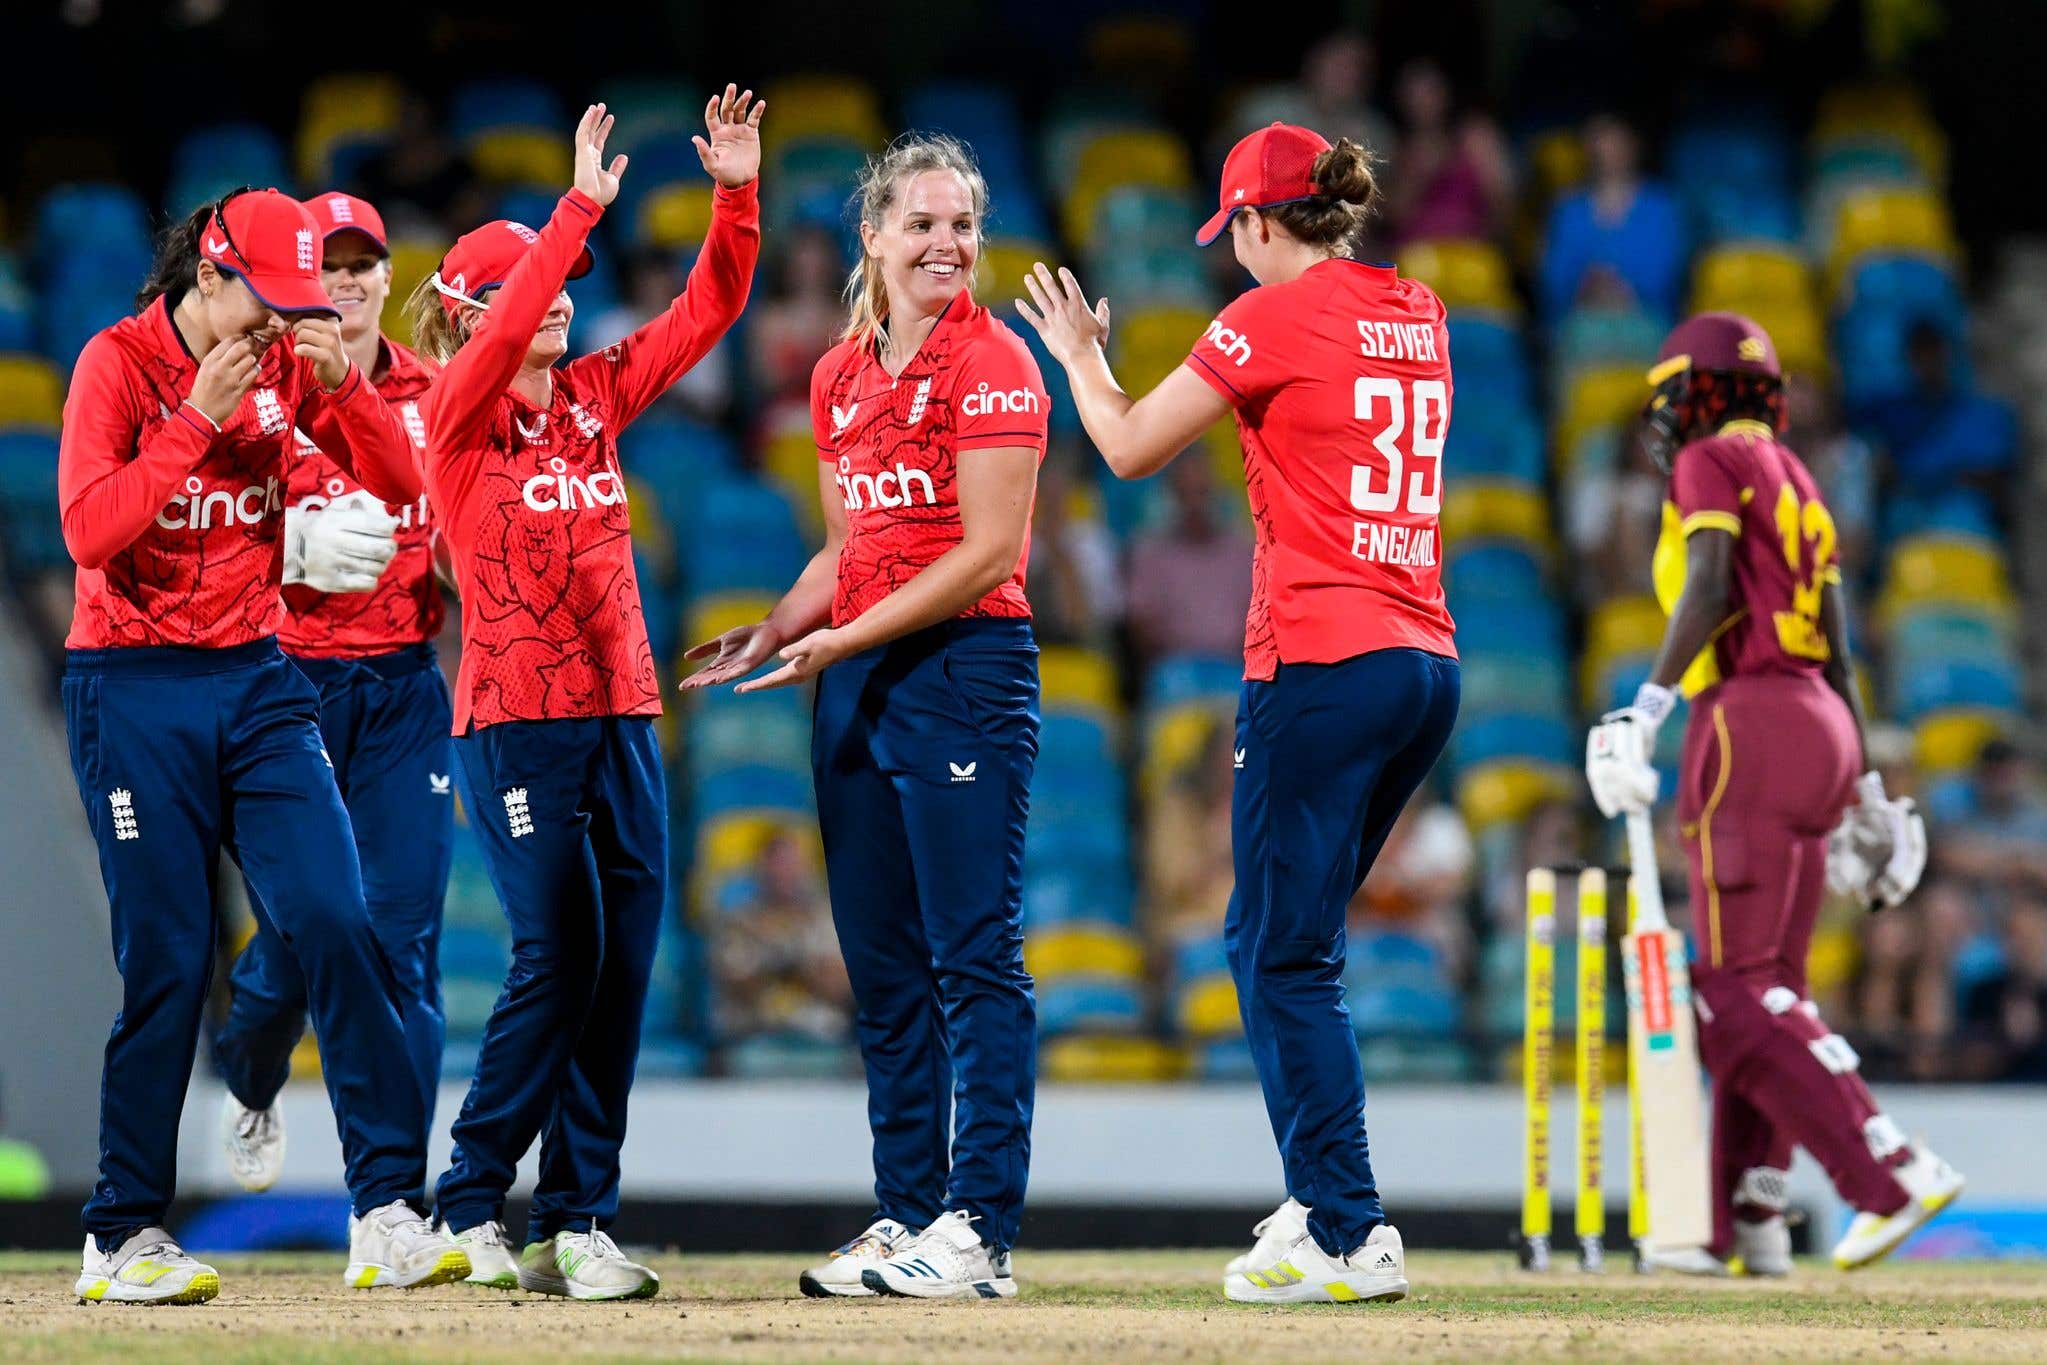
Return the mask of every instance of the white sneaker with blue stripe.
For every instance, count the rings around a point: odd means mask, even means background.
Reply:
[[[943,1214],[911,1242],[876,1266],[862,1270],[861,1283],[876,1294],[922,1298],[1014,1298],[1018,1293],[1008,1253],[993,1254],[973,1228],[974,1217],[963,1210]]]
[[[908,1245],[917,1236],[911,1228],[887,1218],[879,1218],[859,1235],[833,1252],[824,1264],[801,1272],[799,1279],[800,1291],[809,1298],[871,1296],[876,1292],[862,1283],[863,1272],[877,1267],[896,1251]]]

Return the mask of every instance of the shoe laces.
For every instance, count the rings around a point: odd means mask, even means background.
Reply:
[[[598,1257],[621,1260],[626,1259],[624,1254],[607,1233],[596,1229],[585,1231],[562,1232],[561,1237],[572,1244],[585,1248]]]
[[[244,1111],[237,1121],[236,1134],[238,1141],[247,1144],[260,1143],[269,1137],[274,1126],[274,1116],[271,1109],[249,1109]]]
[[[401,1200],[371,1211],[366,1220],[382,1232],[388,1234],[432,1232],[432,1225],[408,1204]]]
[[[494,1220],[477,1225],[462,1235],[463,1240],[477,1245],[498,1248],[505,1247],[505,1234],[503,1224]]]

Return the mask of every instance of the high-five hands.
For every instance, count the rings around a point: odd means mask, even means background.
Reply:
[[[616,120],[606,112],[606,106],[601,103],[588,106],[579,123],[574,140],[574,187],[600,205],[608,206],[618,194],[620,179],[628,166],[628,157],[622,154],[614,157],[607,167],[603,159],[604,147]]]
[[[1022,281],[1037,307],[1037,312],[1020,300],[1014,302],[1019,313],[1038,333],[1056,360],[1069,368],[1092,347],[1104,347],[1110,324],[1110,308],[1106,296],[1090,307],[1075,276],[1067,267],[1060,267],[1056,278],[1044,263],[1038,262]]]
[[[705,170],[723,186],[735,188],[755,178],[760,166],[761,150],[758,130],[765,107],[765,99],[753,103],[753,92],[728,84],[721,96],[712,96],[705,109],[706,136],[694,136],[693,141]]]

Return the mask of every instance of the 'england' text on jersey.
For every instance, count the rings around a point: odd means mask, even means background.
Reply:
[[[1377,522],[1359,521],[1354,523],[1351,554],[1369,562],[1417,568],[1434,567],[1437,563],[1435,526],[1390,525]]]

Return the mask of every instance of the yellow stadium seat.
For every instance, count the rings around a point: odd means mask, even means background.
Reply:
[[[1693,270],[1692,311],[1726,310],[1749,313],[1765,302],[1800,301],[1810,304],[1815,298],[1810,269],[1801,255],[1787,248],[1749,244],[1723,245],[1703,253]]]
[[[1068,925],[1027,935],[1025,949],[1026,969],[1039,980],[1068,975],[1095,975],[1142,980],[1145,966],[1143,946],[1130,930],[1106,926]]]
[[[761,128],[762,139],[770,154],[783,144],[801,138],[824,135],[843,138],[863,148],[876,148],[887,142],[888,134],[874,90],[864,82],[839,77],[815,76],[781,80],[763,93],[771,109]]]
[[[1199,702],[1188,702],[1162,709],[1151,717],[1146,734],[1140,781],[1146,800],[1154,799],[1177,774],[1192,766],[1217,726],[1231,724],[1231,712],[1226,706]]]
[[[1880,139],[1894,143],[1910,155],[1930,184],[1945,183],[1949,156],[1947,138],[1929,112],[1922,96],[1915,90],[1894,83],[1838,88],[1824,96],[1811,131],[1811,143],[1815,151],[1843,143]]]
[[[1077,646],[1047,646],[1042,648],[1039,660],[1042,704],[1046,709],[1057,708],[1095,711],[1112,717],[1120,708],[1119,691],[1115,666],[1112,660],[1102,654]]]
[[[1788,298],[1780,301],[1756,300],[1740,310],[1768,332],[1777,350],[1781,367],[1787,374],[1809,376],[1823,375],[1830,367],[1825,321],[1819,306],[1813,301]]]
[[[712,215],[713,191],[709,184],[678,183],[664,186],[650,194],[641,204],[639,214],[639,236],[642,243],[669,250],[692,249],[700,246],[708,232]]]
[[[1555,449],[1566,453],[1573,450],[1583,433],[1601,426],[1623,426],[1633,421],[1651,394],[1643,370],[1625,366],[1604,366],[1581,371],[1568,381],[1553,431]]]
[[[663,513],[658,493],[635,475],[628,473],[626,479],[629,525],[635,552],[644,555],[651,564],[662,569],[673,568],[675,548],[671,523]]]
[[[1095,22],[1087,35],[1086,44],[1090,68],[1095,72],[1127,74],[1154,81],[1169,73],[1185,71],[1194,56],[1194,36],[1185,20],[1164,16],[1142,15],[1118,15]]]
[[[0,355],[0,427],[30,426],[57,427],[61,425],[64,389],[63,378],[54,366],[37,356],[22,354]]]
[[[1019,299],[1029,302],[1030,296],[1024,291],[1023,280],[1037,262],[1043,262],[1055,271],[1062,262],[1061,254],[1045,244],[1021,238],[994,238],[984,244],[977,269],[978,277],[974,290],[976,298],[1005,318],[1013,316],[1012,300]],[[1114,321],[1120,326],[1121,318]]]
[[[1079,244],[1089,241],[1097,202],[1106,191],[1120,185],[1149,184],[1168,189],[1186,189],[1194,184],[1186,145],[1176,135],[1160,130],[1122,128],[1104,131],[1090,138],[1079,148],[1075,172],[1061,209],[1061,225],[1067,241]]]
[[[1927,775],[1943,775],[1967,769],[1975,763],[1984,745],[2008,731],[2009,719],[1990,712],[1967,710],[1951,710],[1928,715],[1919,722],[1915,731],[1915,746],[1918,765]]]
[[[707,821],[697,835],[695,871],[701,886],[712,885],[750,865],[770,839],[785,833],[794,833],[804,844],[814,865],[821,861],[815,825],[782,817],[744,813],[727,813]]]
[[[1574,128],[1557,128],[1544,133],[1534,139],[1528,150],[1529,160],[1534,169],[1540,193],[1546,199],[1553,198],[1579,184],[1586,177],[1587,156],[1581,139]]]
[[[1556,765],[1510,760],[1470,767],[1458,776],[1456,796],[1460,812],[1475,833],[1504,822],[1521,822],[1540,805],[1553,800],[1573,800],[1579,796],[1582,781],[1575,772]]]
[[[393,132],[398,126],[403,95],[399,81],[386,74],[341,74],[321,77],[308,84],[302,99],[296,151],[300,179],[310,187],[324,188],[332,178],[329,154],[336,141]]]
[[[1040,1066],[1045,1079],[1056,1082],[1091,1083],[1150,1083],[1178,1079],[1186,1074],[1189,1060],[1183,1050],[1155,1039],[1136,1037],[1075,1035],[1050,1040],[1040,1050]]]
[[[1490,479],[1471,479],[1449,483],[1439,520],[1446,545],[1482,538],[1501,538],[1521,541],[1539,550],[1546,550],[1552,542],[1548,508],[1541,491],[1519,483]]]
[[[1220,972],[1191,982],[1178,993],[1175,1022],[1179,1032],[1186,1037],[1202,1040],[1233,1037],[1241,1032],[1242,1024],[1237,993],[1234,982],[1228,973]]]
[[[428,276],[437,270],[449,244],[443,241],[413,238],[395,238],[389,243],[392,278],[391,289],[380,319],[380,325],[385,334],[400,339],[409,345],[412,339],[409,326],[404,316],[404,303],[413,290]]]
[[[1117,375],[1128,391],[1136,395],[1148,392],[1183,363],[1213,316],[1187,308],[1161,307],[1135,310],[1129,318],[1115,318],[1110,343]]]
[[[466,151],[475,170],[485,181],[556,189],[570,182],[573,169],[572,156],[568,142],[556,133],[514,128],[486,131],[469,142]]]
[[[777,599],[771,595],[748,593],[726,593],[710,595],[691,602],[688,607],[686,637],[693,642],[708,640],[738,626],[762,621],[774,607]]]
[[[1807,990],[1813,998],[1828,998],[1850,984],[1860,963],[1860,936],[1852,922],[1822,926],[1813,937],[1807,960]]]
[[[796,511],[806,531],[814,536],[821,532],[822,524],[819,477],[820,461],[814,434],[806,424],[800,427],[792,427],[769,436],[763,455],[763,471],[785,494]]]
[[[1480,308],[1518,314],[1522,306],[1513,289],[1506,257],[1490,243],[1473,239],[1434,239],[1414,242],[1402,248],[1397,259],[1399,273],[1422,281],[1438,294],[1449,309]]]
[[[1826,252],[1830,292],[1838,293],[1852,266],[1865,255],[1876,252],[1921,254],[1952,261],[1958,257],[1959,249],[1946,205],[1930,191],[1909,187],[1878,187],[1846,197],[1839,205],[1834,224],[1834,237]]]
[[[1667,619],[1653,596],[1641,595],[1612,598],[1595,607],[1587,620],[1586,645],[1580,665],[1581,695],[1587,710],[1598,710],[1606,704],[1604,681],[1609,667],[1616,658],[1654,654],[1661,643]]]
[[[1980,541],[1961,536],[1919,536],[1900,543],[1890,557],[1881,603],[1887,617],[1930,601],[2003,608],[2012,605],[2012,591],[2005,565],[1996,550]]]

